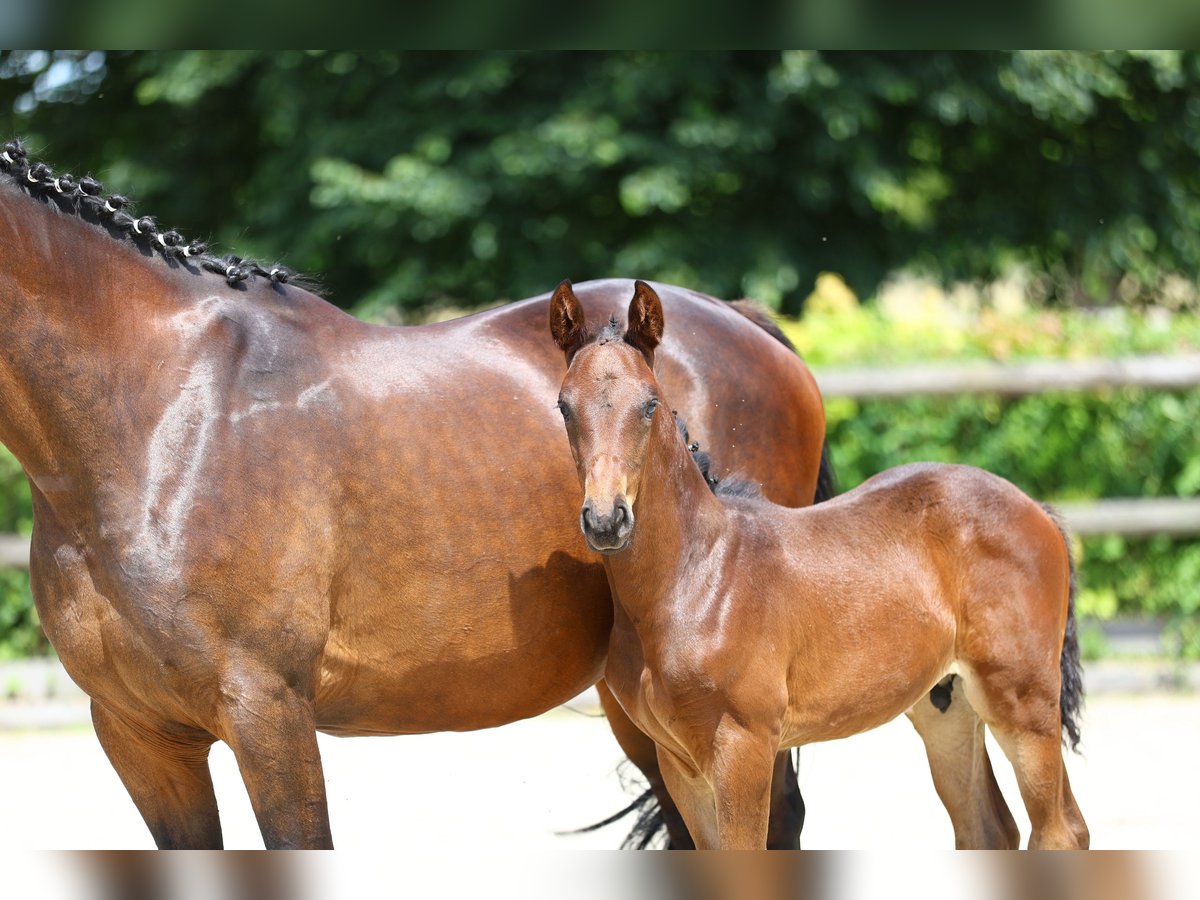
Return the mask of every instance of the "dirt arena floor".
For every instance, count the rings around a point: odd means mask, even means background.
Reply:
[[[559,835],[604,817],[629,802],[614,771],[621,755],[606,726],[581,699],[576,711],[564,707],[532,720],[484,732],[388,738],[321,739],[335,844],[341,848],[381,851],[476,846],[492,850],[616,848],[625,832],[622,823],[587,835]],[[1195,763],[1200,734],[1200,696],[1190,695],[1093,696],[1085,710],[1083,753],[1067,760],[1074,789],[1092,833],[1093,848],[1194,850],[1200,843],[1195,807],[1200,794],[1200,767]],[[809,811],[803,841],[805,848],[938,849],[954,846],[949,822],[934,793],[918,737],[904,718],[865,735],[803,749],[799,774]],[[87,725],[49,729],[0,731],[0,755],[6,776],[0,838],[6,850],[151,848],[149,835]],[[212,763],[228,848],[258,848],[261,840],[231,753],[220,743],[213,750]],[[1029,829],[1010,768],[993,744],[992,759],[1002,788],[1027,839]]]

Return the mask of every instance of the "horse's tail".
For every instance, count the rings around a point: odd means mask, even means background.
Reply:
[[[796,348],[777,323],[759,304],[747,298],[728,302],[733,309],[767,333],[793,353],[800,355]],[[836,474],[832,464],[827,439],[823,445],[819,466],[817,483],[813,503],[819,503],[830,499],[837,494]]]
[[[651,788],[646,787],[631,803],[616,813],[590,825],[564,832],[564,834],[582,834],[596,831],[631,815],[636,817],[630,832],[621,843],[620,850],[631,849],[641,850],[649,848],[662,841],[662,836],[667,834],[662,809]],[[668,835],[668,849],[693,849],[670,847]]]
[[[1083,703],[1084,692],[1075,607],[1077,587],[1077,577],[1075,560],[1072,552],[1069,534],[1060,516],[1054,508],[1046,504],[1041,505],[1059,530],[1068,557],[1069,573],[1068,604],[1063,643],[1060,658],[1061,677],[1060,704],[1064,744],[1077,751],[1081,736],[1078,719]]]
[[[836,476],[829,453],[828,440],[823,444],[814,499],[814,505],[835,497],[838,494]]]

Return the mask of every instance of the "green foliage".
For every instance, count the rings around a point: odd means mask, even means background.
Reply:
[[[1200,492],[1200,455],[1195,441],[1200,414],[1200,390],[1168,392],[1125,389],[1096,393],[1057,392],[1014,398],[980,395],[859,401],[841,398],[826,401],[829,441],[843,490],[890,466],[922,459],[976,465],[1002,475],[1041,500],[1194,495]],[[992,306],[975,307],[928,287],[883,298],[870,308],[814,300],[804,321],[783,323],[786,331],[819,374],[820,365],[878,364],[948,359],[1115,355],[1200,349],[1200,318],[1157,311],[1116,313],[1013,311],[1002,318]],[[1106,535],[1075,542],[1080,564],[1080,612],[1105,619],[1116,614],[1151,614],[1195,623],[1200,612],[1200,540],[1174,540],[1161,536],[1142,541]],[[1183,640],[1190,648],[1195,642],[1194,627]]]
[[[1079,628],[1078,635],[1081,659],[1085,662],[1091,662],[1102,659],[1110,654],[1111,650],[1110,642],[1101,628],[1095,622],[1084,621]]]
[[[796,313],[819,270],[840,271],[860,295],[872,294],[887,273],[905,267],[946,279],[992,280],[1017,263],[1039,273],[1037,291],[1055,302],[1141,302],[1169,294],[1195,304],[1200,255],[1200,53],[1036,52],[397,53],[393,52],[157,51],[134,53],[8,53],[0,57],[0,107],[14,108],[6,131],[24,134],[57,165],[94,170],[166,223],[239,252],[277,258],[321,278],[332,301],[364,315],[393,318],[440,302],[469,307],[541,292],[562,279],[624,274],[688,284],[724,296],[748,295]]]
[[[0,569],[0,659],[49,652],[48,644],[38,628],[27,572]],[[5,448],[0,447],[0,533],[29,533],[32,527],[32,510],[28,483],[18,463]]]
[[[28,575],[24,571],[0,570],[0,659],[49,654],[51,650],[49,643],[41,632],[30,589]]]

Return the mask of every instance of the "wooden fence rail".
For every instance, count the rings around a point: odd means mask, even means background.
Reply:
[[[1189,537],[1200,535],[1200,498],[1132,498],[1077,502],[1060,501],[1054,504],[1062,515],[1073,534],[1082,536],[1106,534],[1114,534],[1134,538],[1164,535],[1175,537]]]
[[[30,539],[25,536],[13,534],[0,534],[0,568],[27,568],[29,564]]]
[[[867,399],[900,398],[913,395],[952,395],[986,393],[1014,396],[1053,391],[1087,391],[1126,386],[1165,390],[1182,390],[1200,386],[1200,353],[1171,356],[1154,355],[1109,359],[1069,360],[1042,360],[1008,363],[985,362],[902,366],[891,368],[829,368],[814,371],[823,396]],[[1200,535],[1200,498],[1133,498],[1082,502],[1061,502],[1057,504],[1073,533],[1080,535],[1117,534],[1129,537],[1146,537],[1158,534],[1181,537]]]
[[[1056,390],[1087,391],[1126,386],[1168,390],[1178,390],[1200,386],[1200,353],[1172,356],[1146,356],[1108,359],[1069,360],[1038,360],[1008,363],[979,362],[875,368],[831,368],[813,370],[824,397],[897,398],[912,395],[951,395],[971,393],[991,393],[1013,396]]]
[[[953,395],[986,393],[1014,396],[1053,391],[1088,391],[1127,386],[1164,390],[1183,390],[1200,386],[1200,353],[1170,356],[1154,355],[1109,359],[1069,360],[1041,360],[1007,363],[984,362],[901,366],[890,368],[834,368],[814,370],[823,396],[868,399],[899,398],[914,395]],[[1145,537],[1161,534],[1178,537],[1200,535],[1200,498],[1131,498],[1081,502],[1056,503],[1073,533],[1080,535],[1116,534],[1128,537]]]

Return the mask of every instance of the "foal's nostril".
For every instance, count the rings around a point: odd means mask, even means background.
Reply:
[[[580,517],[581,529],[592,546],[601,549],[613,549],[624,541],[632,529],[633,519],[632,512],[624,498],[616,498],[611,513],[605,514],[598,513],[591,500],[587,500],[581,510]]]
[[[632,511],[624,497],[620,497],[615,501],[613,517],[613,531],[618,537],[623,539],[632,532],[634,519]]]
[[[580,521],[581,529],[586,533],[594,529],[595,525],[594,520],[594,513],[590,501],[581,508]]]

